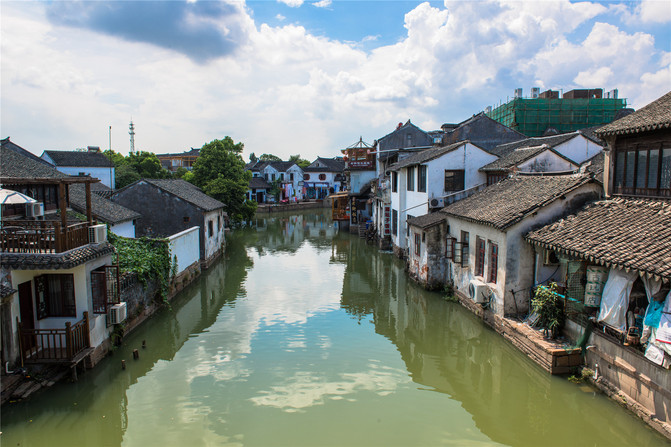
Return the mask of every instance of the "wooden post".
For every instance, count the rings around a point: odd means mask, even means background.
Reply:
[[[59,222],[54,222],[54,248],[56,253],[60,253],[64,251],[65,251],[63,247],[64,246],[63,241],[63,239],[61,231],[61,226]]]
[[[66,199],[67,191],[65,183],[59,183],[59,205],[61,216],[61,224],[63,229],[67,229],[67,203]]]
[[[138,349],[134,349],[133,352],[133,358],[135,359],[139,359],[139,353]]]
[[[121,366],[124,371],[126,368],[126,364],[125,360],[121,360]]]
[[[18,316],[16,318],[18,331],[19,339],[19,347],[21,358],[21,366],[23,369],[24,365],[24,353],[23,349],[22,330],[22,324]]]
[[[83,314],[84,324],[85,338],[86,346],[87,348],[91,346],[90,337],[89,320],[89,316],[88,311],[84,311]]]
[[[86,207],[86,213],[87,219],[89,226],[93,224],[92,213],[91,190],[91,183],[86,181],[85,185]]]
[[[68,359],[72,360],[73,354],[72,338],[71,323],[66,321],[65,325],[66,335],[65,333],[66,343],[66,350]],[[75,378],[76,376],[76,371],[75,373]],[[56,349],[55,345],[54,348]]]

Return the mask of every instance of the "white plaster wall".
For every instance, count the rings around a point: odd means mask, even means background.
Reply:
[[[350,186],[350,192],[354,194],[359,194],[360,190],[364,186],[369,182],[375,177],[375,171],[371,170],[369,171],[351,171],[350,174],[351,183]]]
[[[222,209],[215,210],[205,213],[204,218],[204,222],[203,235],[205,243],[205,259],[209,258],[215,254],[221,249],[225,242],[225,223]],[[210,238],[209,231],[209,223],[211,220],[213,228],[213,234]],[[218,216],[221,227],[218,224]]]
[[[576,169],[578,165],[571,163],[554,152],[547,150],[524,162],[518,166],[520,171],[525,172],[550,172],[571,171]],[[544,169],[538,169],[539,166],[543,167]]]
[[[130,238],[136,238],[136,231],[135,225],[133,219],[128,221],[123,222],[110,226],[110,230],[115,234],[119,236]]]
[[[89,312],[90,343],[94,348],[108,338],[112,328],[106,328],[106,315],[93,314],[90,272],[104,265],[112,265],[112,256],[108,255],[71,269],[45,270],[12,270],[12,282],[15,289],[23,282],[30,281],[33,297],[34,322],[36,329],[64,329],[66,321],[72,324],[82,320],[84,310]],[[36,315],[37,305],[35,298],[35,285],[33,279],[44,274],[73,274],[75,295],[76,317],[51,317],[38,320]],[[16,310],[16,315],[20,315],[17,292],[17,302],[16,309],[13,304],[13,311]]]
[[[67,167],[55,166],[57,170],[63,173],[70,175],[76,176],[83,172],[91,177],[100,179],[101,183],[113,189],[114,189],[114,184],[113,186],[112,181],[115,177],[115,168],[108,168],[74,167]]]
[[[392,234],[392,244],[404,250],[406,237],[405,230],[405,224],[406,216],[405,212],[400,212],[407,207],[405,207],[406,188],[400,185],[406,185],[406,170],[402,170],[398,172],[398,188],[397,192],[391,192],[391,210],[397,210],[398,214],[397,227],[398,228],[397,235]],[[391,219],[393,219],[393,211],[392,213]]]
[[[171,255],[177,257],[177,274],[179,274],[185,270],[194,263],[198,261],[200,256],[199,249],[199,235],[200,227],[196,226],[168,237],[168,239]]]
[[[603,147],[595,143],[581,135],[579,135],[572,139],[554,147],[557,152],[579,164],[593,157],[603,150]]]

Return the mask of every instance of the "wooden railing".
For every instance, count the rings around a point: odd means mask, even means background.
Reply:
[[[79,354],[90,346],[88,311],[84,312],[83,319],[75,324],[66,321],[64,329],[27,329],[22,327],[21,322],[17,320],[19,331],[20,349],[24,363],[48,363],[71,362]]]
[[[89,224],[85,222],[71,225],[61,228],[60,222],[30,221],[12,221],[3,221],[3,225],[0,231],[0,252],[11,253],[59,253],[88,244],[88,230]]]

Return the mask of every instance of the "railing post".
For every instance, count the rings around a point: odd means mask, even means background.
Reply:
[[[21,358],[21,366],[23,369],[24,363],[24,355],[22,335],[22,324],[17,315],[16,319],[18,331],[19,339],[19,347]]]
[[[68,358],[68,359],[72,359],[73,355],[72,336],[71,327],[71,323],[66,321],[65,326],[66,350]]]
[[[62,241],[61,226],[59,222],[54,222],[54,235],[55,251],[56,253],[60,253],[65,250],[62,250]]]
[[[87,348],[91,346],[90,340],[89,321],[89,315],[88,311],[84,311],[83,313],[84,321],[84,327],[85,335],[84,333],[86,345]]]

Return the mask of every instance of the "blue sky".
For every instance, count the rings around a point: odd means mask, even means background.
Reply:
[[[446,122],[458,122],[512,95],[515,88],[531,89],[614,88],[637,109],[671,90],[671,2],[652,0],[637,2],[571,2],[562,0],[523,2],[501,0],[426,2],[390,1],[198,1],[101,1],[1,2],[0,135],[39,155],[45,149],[69,150],[90,145],[108,146],[108,128],[112,126],[112,148],[125,153],[129,149],[128,124],[132,117],[136,127],[136,148],[161,153],[185,151],[226,135],[245,143],[245,154],[274,153],[284,158],[299,153],[307,159],[335,155],[362,136],[368,143],[388,133],[400,122],[409,120],[429,131]]]

